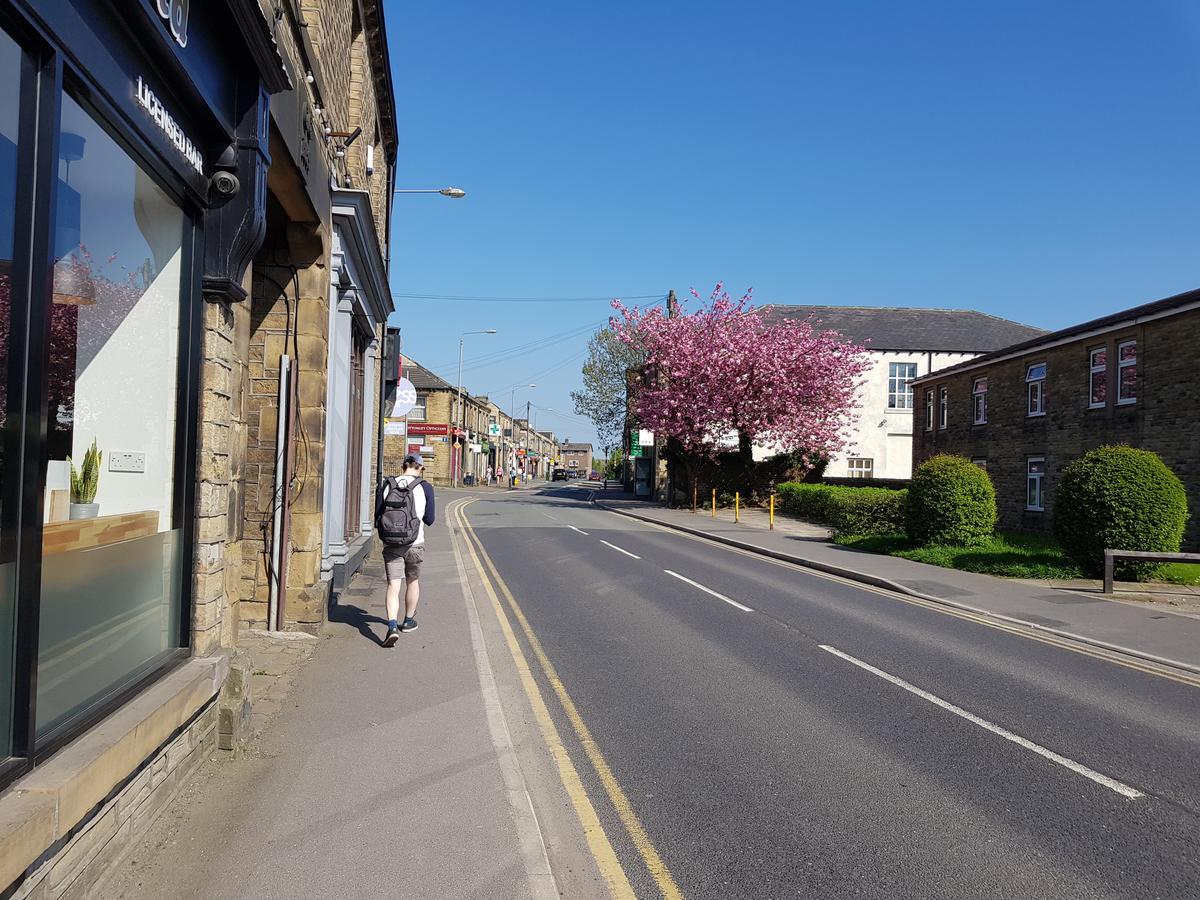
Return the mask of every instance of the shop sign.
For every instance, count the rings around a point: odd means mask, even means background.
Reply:
[[[640,437],[640,430],[632,430],[630,437],[630,445],[629,458],[637,458],[641,457],[643,452]]]
[[[469,452],[473,453],[478,454],[483,452],[482,445],[477,443],[473,443],[468,445]]]
[[[190,0],[157,0],[157,9],[160,16],[168,22],[172,36],[181,47],[187,47],[187,29]]]
[[[435,452],[435,447],[430,445],[426,445],[418,443],[409,443],[407,452],[410,454],[431,454]]]
[[[384,429],[385,436],[404,436],[406,433],[406,423],[401,419],[389,418],[385,420]]]
[[[147,112],[151,119],[180,152],[196,172],[203,175],[203,160],[200,152],[173,117],[165,108],[151,89],[139,75],[136,84],[136,100]]]
[[[409,379],[401,377],[397,383],[395,391],[395,399],[392,411],[392,417],[406,416],[416,405],[418,397],[415,387]]]
[[[408,433],[415,436],[420,435],[420,436],[449,435],[449,428],[448,424],[442,424],[410,422],[408,425]]]

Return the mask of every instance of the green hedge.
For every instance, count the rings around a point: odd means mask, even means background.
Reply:
[[[869,535],[898,533],[904,531],[906,491],[880,488],[839,486],[793,482],[777,485],[777,500],[782,511],[806,519],[828,525],[841,534]]]
[[[963,457],[940,453],[922,463],[913,474],[907,505],[907,529],[909,537],[916,545],[927,546],[937,544],[970,546],[986,542],[993,535],[997,516],[995,490],[986,472]]]
[[[1186,492],[1182,482],[1155,453],[1126,446],[1104,446],[1091,451],[1067,467],[1054,493],[1053,516],[1055,533],[1066,552],[1088,575],[1102,575],[1104,548],[1162,552],[1179,552],[1188,516]],[[1141,580],[1152,577],[1160,567],[1153,564],[1124,563],[1118,566],[1118,578]]]

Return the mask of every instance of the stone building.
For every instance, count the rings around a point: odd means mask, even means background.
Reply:
[[[254,0],[118,5],[98,0],[14,1],[0,26],[0,63],[24,119],[0,122],[0,302],[9,379],[0,385],[6,423],[5,479],[21,469],[43,475],[5,484],[0,566],[13,607],[0,603],[0,666],[15,676],[0,696],[0,893],[7,897],[86,895],[216,747],[237,747],[249,710],[248,661],[236,650],[240,627],[318,628],[331,592],[364,553],[370,524],[361,505],[377,459],[380,330],[392,306],[386,279],[396,128],[382,0],[278,0],[265,8]],[[103,454],[96,497],[71,499],[66,458],[78,460],[93,442]]]
[[[565,443],[562,448],[563,467],[581,471],[586,474],[592,470],[592,461],[593,449],[591,443]]]
[[[847,449],[832,458],[825,470],[825,478],[902,480],[911,477],[913,434],[913,379],[1045,332],[1039,329],[972,310],[878,307],[776,305],[766,307],[768,320],[789,319],[811,320],[816,328],[836,331],[852,342],[867,348],[870,365],[858,393],[857,413]],[[755,458],[765,458],[772,451],[756,447]]]
[[[1051,528],[1055,485],[1065,467],[1087,451],[1103,444],[1127,444],[1156,452],[1186,485],[1191,513],[1186,540],[1192,548],[1200,543],[1196,512],[1200,507],[1200,419],[1190,401],[1200,398],[1200,377],[1193,348],[1200,331],[1200,290],[1193,290],[1018,343],[915,380],[917,432],[913,450],[914,465],[935,454],[946,452],[968,457],[987,470],[997,490],[1000,529],[1042,532]]]

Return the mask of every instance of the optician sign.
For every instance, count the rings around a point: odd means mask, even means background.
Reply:
[[[147,84],[138,76],[136,84],[136,100],[147,112],[152,120],[180,152],[197,173],[203,175],[203,160],[200,152]]]
[[[449,435],[449,428],[448,424],[441,424],[414,422],[408,422],[408,434],[411,436],[424,436]]]

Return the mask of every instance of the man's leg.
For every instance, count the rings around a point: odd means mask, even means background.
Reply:
[[[398,620],[404,568],[404,563],[401,555],[397,554],[393,548],[385,547],[383,552],[386,576],[388,580],[385,604],[388,620],[388,629],[383,641],[383,646],[389,648],[395,645],[399,634],[399,624]]]
[[[401,589],[404,583],[403,579],[389,579],[388,584],[386,598],[386,611],[389,624],[397,621],[399,613]]]
[[[417,627],[414,615],[420,596],[420,584],[419,577],[424,555],[424,548],[421,544],[409,549],[404,558],[406,588],[405,593],[405,619],[401,626],[401,631],[408,632],[415,631]]]
[[[405,600],[406,618],[412,618],[419,601],[420,593],[420,583],[418,578],[413,578],[406,581]]]

